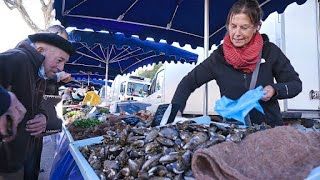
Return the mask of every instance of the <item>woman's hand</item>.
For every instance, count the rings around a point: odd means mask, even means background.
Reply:
[[[260,99],[263,101],[268,101],[274,96],[275,92],[275,90],[272,86],[268,85],[265,87],[264,87],[262,91],[266,92],[265,93],[265,95]]]

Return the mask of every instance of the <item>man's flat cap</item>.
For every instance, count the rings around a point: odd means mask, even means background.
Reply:
[[[75,49],[72,45],[72,43],[60,36],[55,33],[35,33],[37,34],[29,35],[28,38],[29,38],[31,42],[41,42],[49,44],[59,48],[60,49],[64,51],[70,55],[71,55],[75,53]]]

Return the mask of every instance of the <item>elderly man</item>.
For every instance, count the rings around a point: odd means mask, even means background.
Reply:
[[[31,42],[24,41],[19,44],[16,48],[0,53],[0,84],[5,88],[10,87],[12,92],[13,92],[25,107],[27,111],[24,118],[18,127],[17,135],[15,139],[8,143],[4,143],[0,144],[0,179],[24,179],[24,162],[31,158],[36,145],[36,136],[45,131],[46,125],[46,112],[39,108],[41,100],[46,87],[45,79],[53,78],[57,73],[62,71],[71,54],[73,54],[74,50],[71,44],[67,39],[67,37],[57,33],[50,33],[38,33],[27,37]]]

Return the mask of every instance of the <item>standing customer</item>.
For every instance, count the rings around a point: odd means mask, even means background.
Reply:
[[[45,131],[46,123],[46,113],[40,108],[40,104],[45,88],[45,79],[54,77],[56,73],[62,71],[65,64],[74,50],[70,42],[65,38],[55,33],[39,33],[28,36],[31,43],[24,41],[19,44],[16,48],[0,53],[0,83],[4,88],[11,87],[12,91],[25,107],[27,111],[23,120],[19,125],[16,138],[11,142],[4,144],[0,144],[0,179],[24,179],[24,164],[26,160],[30,158],[35,148],[36,141],[35,137]],[[37,179],[37,177],[33,177],[32,179]]]
[[[172,100],[172,104],[176,104],[180,106],[180,112],[183,112],[187,99],[193,91],[202,85],[215,79],[220,89],[220,94],[234,100],[240,98],[243,94],[249,90],[252,74],[260,60],[259,55],[261,51],[262,53],[260,68],[256,83],[256,87],[261,85],[266,93],[261,99],[260,103],[265,113],[264,115],[255,109],[251,110],[249,114],[253,123],[259,124],[265,122],[272,126],[283,125],[283,121],[281,116],[278,99],[292,98],[299,94],[302,90],[302,83],[287,57],[283,53],[275,44],[271,43],[266,35],[261,35],[259,31],[261,24],[262,11],[259,6],[257,0],[238,0],[232,7],[229,12],[226,23],[227,31],[223,44],[218,47],[207,59],[193,69],[189,74],[185,76],[179,84]]]

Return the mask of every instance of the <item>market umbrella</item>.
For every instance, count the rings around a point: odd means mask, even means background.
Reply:
[[[107,86],[111,87],[112,83],[111,81],[107,81],[106,83],[106,80],[101,78],[97,78],[91,77],[89,75],[89,79],[86,75],[81,76],[83,75],[76,75],[72,74],[73,80],[70,82],[73,83],[83,85],[83,84],[87,84],[89,86],[91,84],[93,84],[99,86],[103,86],[107,84]]]
[[[56,18],[66,27],[76,27],[80,29],[89,28],[95,30],[106,30],[112,32],[120,32],[126,34],[127,36],[138,35],[140,39],[152,38],[156,41],[163,39],[170,43],[175,42],[179,42],[181,46],[189,43],[192,47],[203,46],[205,37],[204,29],[205,23],[204,15],[206,6],[209,11],[208,15],[209,21],[209,44],[210,48],[214,44],[219,44],[225,33],[225,25],[227,14],[230,8],[237,0],[145,0],[92,0],[88,1],[84,0],[63,0],[54,2],[54,7],[56,11]],[[307,0],[258,0],[264,12],[263,20],[271,13],[276,11],[281,14],[288,5],[294,2],[298,4],[303,4]]]
[[[72,73],[77,73],[81,72],[100,75],[106,75],[105,79],[114,79],[118,74],[122,75],[133,71],[140,67],[150,64],[168,61],[193,63],[197,62],[198,55],[182,49],[163,43],[156,43],[152,41],[142,41],[136,37],[127,38],[122,34],[115,34],[96,32],[74,30],[69,33],[70,39],[76,49],[76,54],[70,57],[69,61],[65,64],[65,71]]]
[[[82,87],[80,88],[85,87],[82,85],[86,84],[88,86],[92,86],[96,89],[94,90],[98,90],[101,89],[104,84],[96,83],[92,81],[90,81],[88,85],[86,82],[87,82],[87,79],[83,79],[79,80],[73,80],[66,84],[65,86],[68,87],[74,87],[78,88]]]
[[[105,78],[105,74],[101,74],[95,73],[97,74],[88,73],[81,71],[80,71],[76,73],[71,73],[71,76],[76,80],[80,80],[81,78],[81,80],[85,79],[88,80],[89,78],[89,81],[93,79],[103,79]]]
[[[151,41],[143,41],[135,37],[128,38],[123,35],[124,34],[86,31],[73,30],[69,33],[70,39],[76,49],[76,54],[70,57],[69,61],[65,64],[65,70],[70,73],[78,73],[83,72],[91,76],[91,74],[104,75],[106,80],[113,79],[118,75],[126,74],[131,72],[142,66],[162,62],[168,62],[172,61],[177,62],[196,63],[197,61],[198,55],[182,49],[163,43],[158,43]]]
[[[164,39],[170,44],[177,41],[182,46],[189,43],[194,49],[198,46],[204,47],[204,58],[208,58],[208,49],[214,44],[219,44],[226,32],[225,27],[226,18],[229,10],[236,0],[163,0],[159,1],[155,0],[106,0],[102,1],[96,0],[86,1],[80,0],[65,1],[55,1],[54,6],[56,10],[56,17],[65,27],[89,28],[96,30],[106,30],[112,32],[121,32],[128,36],[134,35],[138,35],[140,39],[145,39],[149,36],[157,41]],[[263,20],[271,13],[276,11],[281,14],[288,5],[294,2],[298,4],[303,4],[307,0],[257,0],[264,12]],[[207,99],[205,96],[204,108],[205,110],[204,115],[207,115]],[[207,95],[207,84],[205,87],[205,95]]]
[[[69,86],[74,87],[80,88],[79,87],[83,88],[84,86],[85,85],[90,86],[94,86],[96,90],[98,90],[102,88],[102,86],[106,85],[110,87],[112,86],[112,82],[111,81],[107,81],[107,83],[105,79],[103,79],[105,75],[90,74],[90,75],[83,73],[76,73],[72,74],[73,79],[68,83],[64,86],[71,87]]]

